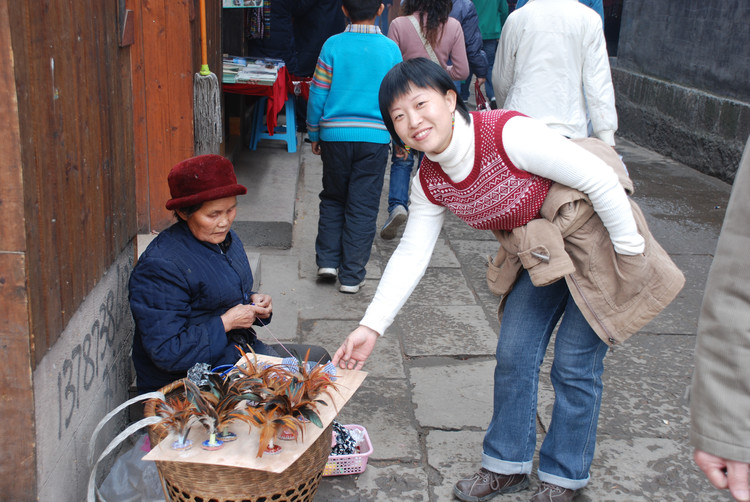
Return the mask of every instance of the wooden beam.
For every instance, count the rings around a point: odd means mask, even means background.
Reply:
[[[145,76],[144,23],[142,0],[127,0],[126,8],[135,11],[135,42],[130,48],[130,62],[133,100],[133,134],[135,177],[135,186],[137,221],[137,228],[139,233],[149,233],[151,226],[149,204],[149,161],[146,100]]]
[[[194,154],[193,125],[193,75],[198,69],[194,64],[194,46],[193,27],[195,23],[194,0],[128,0],[126,7],[135,11],[135,42],[131,48],[131,65],[133,77],[133,103],[138,231],[144,233],[154,230],[162,230],[173,222],[171,213],[165,209],[164,204],[170,198],[166,175],[174,164]]]

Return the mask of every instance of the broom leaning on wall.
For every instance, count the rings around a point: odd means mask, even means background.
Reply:
[[[206,31],[206,13],[205,0],[200,0],[200,19],[202,64],[199,73],[195,73],[194,82],[194,143],[195,155],[212,154],[219,154],[222,137],[220,91],[218,77],[210,71],[208,65]]]

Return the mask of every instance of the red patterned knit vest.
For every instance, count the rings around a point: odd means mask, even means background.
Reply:
[[[478,113],[472,113],[475,138],[475,161],[471,172],[467,178],[459,183],[453,183],[438,164],[424,157],[419,170],[421,186],[429,200],[435,204],[444,206],[474,228],[486,230],[509,230],[524,225],[539,215],[539,211],[550,187],[551,181],[519,169],[509,160],[502,143],[502,132],[507,120],[521,113],[505,110],[494,110]]]

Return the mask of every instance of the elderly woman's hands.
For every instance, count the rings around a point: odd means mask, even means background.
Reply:
[[[270,295],[256,293],[250,298],[253,303],[248,305],[244,304],[236,305],[225,312],[221,317],[224,326],[225,332],[240,328],[250,328],[257,319],[265,319],[269,318],[272,312],[272,304]]]
[[[261,319],[269,317],[272,311],[272,307],[271,296],[266,294],[255,293],[250,297],[251,301],[255,306],[260,307],[268,311],[263,313],[259,311],[257,317],[261,318]]]

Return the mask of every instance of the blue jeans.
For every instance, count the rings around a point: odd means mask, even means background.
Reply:
[[[498,39],[491,39],[487,40],[483,40],[483,49],[486,54],[489,63],[487,73],[486,83],[484,84],[485,96],[488,102],[495,98],[495,95],[491,80],[498,43]],[[470,87],[473,74],[473,70],[467,79],[461,84],[460,91],[461,98],[466,101],[470,98]]]
[[[496,356],[497,362],[494,377],[494,401],[493,416],[484,439],[482,464],[486,469],[503,474],[531,473],[536,440],[537,393],[540,367],[553,331],[561,315],[562,319],[556,335],[551,375],[555,398],[550,426],[540,449],[538,476],[540,480],[570,489],[579,489],[587,484],[596,441],[596,432],[601,401],[603,364],[608,347],[596,334],[580,312],[569,292],[565,279],[544,287],[534,287],[527,272],[523,271],[507,299],[503,314]]]
[[[321,156],[323,164],[323,189],[320,194],[318,233],[316,240],[316,263],[318,267],[337,268],[340,284],[352,286],[360,284],[365,277],[365,267],[369,259],[376,230],[376,223],[388,154],[388,145],[364,142],[321,142]]]
[[[409,191],[412,176],[411,174],[414,163],[415,153],[413,149],[409,150],[407,158],[403,159],[396,156],[396,149],[394,145],[391,160],[388,205],[389,214],[398,204],[408,210]],[[423,156],[423,152],[418,152],[418,166]]]

